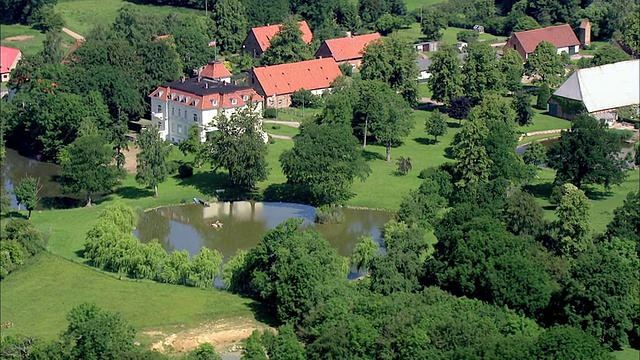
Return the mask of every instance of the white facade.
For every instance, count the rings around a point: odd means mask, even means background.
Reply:
[[[239,107],[223,109],[218,108],[202,110],[184,104],[171,101],[164,101],[161,99],[151,97],[151,104],[152,124],[158,126],[161,137],[174,143],[179,143],[188,138],[188,129],[194,125],[198,125],[202,131],[201,134],[201,141],[206,141],[206,132],[217,130],[215,126],[215,118],[222,114],[228,117],[236,111],[247,107],[245,104]],[[255,111],[262,117],[262,102],[257,102]]]

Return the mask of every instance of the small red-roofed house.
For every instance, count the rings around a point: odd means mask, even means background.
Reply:
[[[151,104],[151,124],[158,126],[161,137],[174,143],[179,143],[188,138],[188,129],[194,125],[198,125],[202,131],[201,140],[205,141],[207,132],[216,131],[216,118],[221,115],[229,116],[238,110],[253,106],[255,113],[261,117],[264,99],[249,85],[241,85],[209,78],[205,74],[189,79],[183,77],[178,81],[163,83],[149,95]]]
[[[315,54],[316,58],[324,58],[331,57],[339,64],[349,63],[354,69],[360,66],[364,53],[366,47],[372,42],[381,38],[379,32],[370,34],[331,39],[325,40]]]
[[[270,25],[252,28],[249,33],[243,44],[243,52],[254,57],[259,57],[269,48],[271,39],[278,33],[283,25],[281,24],[276,24],[274,25]],[[313,35],[306,21],[299,22],[302,33],[302,40],[306,43],[310,45],[313,39]]]
[[[333,58],[323,58],[298,62],[253,68],[251,76],[251,80],[257,93],[265,99],[265,107],[270,108],[275,107],[279,108],[284,107],[289,107],[291,104],[291,94],[299,90],[308,90],[315,95],[319,95],[330,88],[335,79],[342,75],[338,65]]]
[[[513,49],[519,52],[525,61],[531,53],[535,50],[539,43],[546,41],[553,44],[556,48],[558,54],[565,52],[570,55],[577,54],[580,48],[580,42],[570,25],[566,24],[562,25],[554,26],[544,28],[518,32],[514,33],[508,40],[502,51]]]
[[[204,67],[200,70],[199,75],[204,78],[221,81],[231,82],[231,77],[232,75],[230,71],[226,68],[222,62],[211,61]]]
[[[0,70],[1,82],[7,82],[10,78],[10,72],[15,68],[22,57],[22,53],[19,49],[2,46],[0,46]]]

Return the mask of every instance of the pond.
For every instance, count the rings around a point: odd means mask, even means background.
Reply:
[[[17,150],[6,148],[6,153],[5,162],[2,168],[2,181],[4,181],[5,191],[9,192],[12,199],[11,207],[16,208],[17,204],[15,197],[12,193],[14,187],[19,185],[22,178],[31,176],[39,179],[39,184],[41,188],[39,195],[41,199],[39,203],[39,208],[57,199],[61,199],[62,191],[61,185],[54,180],[59,174],[59,166],[52,163],[43,162],[20,155]]]
[[[303,227],[311,227],[319,231],[338,252],[341,256],[350,256],[360,236],[369,235],[381,244],[381,231],[384,224],[391,219],[392,213],[383,211],[369,210],[344,209],[345,221],[340,224],[314,224],[315,208],[306,205],[285,203],[267,203],[241,201],[211,203],[209,207],[196,204],[165,207],[147,211],[141,217],[135,235],[144,243],[156,238],[168,252],[186,250],[193,256],[203,246],[220,251],[226,261],[240,249],[248,250],[256,246],[265,232],[290,218],[300,218],[304,220]],[[220,221],[221,227],[211,226]]]

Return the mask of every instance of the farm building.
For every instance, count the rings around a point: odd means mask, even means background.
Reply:
[[[550,115],[566,119],[570,119],[577,114],[584,112],[588,113],[597,118],[603,119],[609,122],[616,120],[617,116],[615,110],[640,103],[640,60],[631,60],[610,64],[577,70],[555,91],[548,103],[548,108]]]
[[[369,34],[324,40],[315,55],[316,58],[324,58],[331,57],[339,64],[349,63],[355,70],[360,64],[363,57],[365,48],[373,41],[380,39],[380,33],[372,33],[374,34]]]
[[[22,53],[19,49],[2,46],[0,46],[0,70],[1,82],[7,82],[10,77],[10,73],[17,65],[17,64],[22,57]]]
[[[503,49],[503,52],[509,49],[514,49],[526,60],[531,53],[535,50],[539,43],[545,41],[553,44],[556,48],[558,54],[565,52],[571,55],[578,53],[580,48],[580,42],[569,24],[554,26],[544,28],[518,32],[514,33],[508,40]]]
[[[278,33],[283,25],[281,24],[276,24],[274,25],[270,25],[252,28],[249,32],[243,44],[243,53],[251,56],[255,58],[260,56],[269,48],[271,39]],[[302,40],[310,45],[313,39],[313,35],[306,21],[299,22],[302,33]]]

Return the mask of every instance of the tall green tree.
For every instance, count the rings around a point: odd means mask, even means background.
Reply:
[[[292,360],[306,360],[306,352],[303,346],[297,338],[294,331],[293,326],[289,324],[279,327],[278,332],[270,357],[275,359]]]
[[[640,53],[640,16],[637,10],[637,3],[636,5],[636,10],[632,12],[623,20],[622,35],[622,39],[623,43],[636,53]]]
[[[243,354],[242,359],[249,360],[268,360],[266,354],[266,350],[261,340],[261,334],[259,330],[254,330],[249,338],[245,342],[243,349]]]
[[[435,110],[426,118],[425,125],[426,132],[430,135],[434,136],[435,141],[438,142],[438,136],[444,136],[447,131],[447,123],[445,118],[443,114],[439,110]]]
[[[30,219],[32,211],[35,209],[39,200],[38,194],[41,189],[41,187],[39,183],[39,179],[32,177],[28,176],[21,179],[20,185],[16,187],[13,192],[16,197],[16,200],[18,204],[18,209],[19,211],[20,204],[24,204],[25,208],[28,212],[28,219]]]
[[[415,64],[416,54],[411,48],[407,42],[395,35],[391,35],[383,40],[378,40],[368,45],[364,54],[360,70],[362,80],[379,80],[388,83],[392,89],[400,93],[410,106],[416,104],[418,91],[416,79],[418,75],[417,65]]]
[[[451,45],[445,45],[440,47],[438,51],[433,54],[432,59],[433,61],[430,67],[432,77],[429,82],[429,87],[432,92],[432,99],[438,101],[448,103],[453,99],[462,95],[463,91],[463,79],[460,66],[460,61],[457,57],[457,49]]]
[[[549,100],[551,97],[551,92],[548,84],[545,81],[539,88],[537,92],[536,108],[540,109],[545,110],[547,109],[547,104]]]
[[[280,163],[289,184],[304,186],[308,190],[311,202],[316,205],[329,204],[339,204],[344,202],[354,195],[350,190],[355,178],[365,179],[371,171],[362,156],[362,150],[358,144],[358,140],[352,135],[352,131],[349,127],[336,125],[318,125],[312,124],[304,127],[299,136],[294,139],[294,147],[282,153],[280,157]]]
[[[153,126],[143,131],[139,135],[137,141],[137,145],[140,149],[140,153],[137,155],[136,180],[139,184],[153,187],[154,193],[154,197],[158,197],[158,184],[164,182],[168,176],[168,157],[170,152],[170,148],[168,143],[160,138],[157,127]]]
[[[544,219],[544,213],[543,209],[536,200],[534,196],[524,191],[520,190],[509,196],[504,213],[505,222],[509,231],[516,235],[522,234],[527,235],[537,236],[545,229],[546,223]]]
[[[546,160],[546,154],[547,150],[546,146],[539,142],[535,141],[528,145],[522,156],[524,163],[530,165],[538,165],[543,164]]]
[[[526,126],[531,124],[534,114],[534,112],[531,106],[531,97],[528,93],[524,92],[516,92],[513,98],[512,106],[516,114],[516,119],[517,123],[521,126]]]
[[[173,26],[167,26],[169,31],[175,40],[176,50],[180,57],[182,65],[182,72],[188,75],[195,75],[195,71],[205,64],[213,59],[216,49],[207,45],[212,39],[209,30],[211,20],[197,16],[182,16],[177,19],[177,23]],[[214,37],[217,43],[223,39]]]
[[[211,17],[215,25],[212,39],[216,39],[216,46],[219,46],[221,50],[232,53],[236,53],[242,51],[242,44],[246,36],[248,25],[245,8],[240,0],[218,0],[214,2],[211,14]]]
[[[490,159],[485,146],[485,142],[489,131],[485,124],[480,121],[471,121],[464,125],[461,132],[456,135],[456,139],[454,147],[454,155],[457,160],[455,166],[456,171],[459,175],[460,179],[457,185],[463,187],[477,184],[488,180],[490,171],[493,161]]]
[[[476,42],[468,45],[465,49],[467,55],[462,70],[462,74],[464,78],[463,85],[465,96],[472,98],[479,99],[483,97],[487,91],[500,91],[503,86],[503,75],[500,70],[495,49],[486,43],[482,42]]]
[[[384,113],[377,117],[371,124],[372,135],[374,135],[377,142],[383,145],[386,150],[386,161],[391,162],[391,147],[401,142],[403,138],[409,135],[414,125],[411,109],[401,96],[388,87],[385,98],[388,102],[384,109]]]
[[[547,164],[556,171],[556,183],[562,183],[569,182],[578,187],[587,184],[600,184],[608,188],[612,185],[621,184],[627,175],[625,161],[619,156],[620,146],[620,141],[618,137],[607,130],[606,124],[588,115],[578,115],[573,120],[571,129],[563,131],[559,142],[547,151]]]
[[[201,135],[202,131],[198,125],[192,125],[188,131],[188,138],[179,143],[179,150],[185,155],[190,154],[194,155],[194,165],[199,168],[201,167],[207,155],[207,146],[202,141],[202,137]]]
[[[100,309],[97,305],[90,303],[82,303],[71,310],[67,316],[68,326],[62,337],[65,343],[70,349],[70,358],[81,359],[121,359],[133,350],[135,331],[119,314]]]
[[[44,48],[40,54],[41,54],[46,63],[52,64],[59,63],[62,61],[65,55],[64,51],[62,47],[62,35],[61,30],[57,29],[54,29],[47,31],[45,35]]]
[[[590,203],[583,191],[571,184],[564,184],[562,190],[562,196],[556,211],[558,219],[553,225],[556,232],[556,249],[558,253],[567,258],[577,257],[581,253],[587,250],[591,243],[590,236],[591,232],[590,219]]]
[[[351,263],[355,266],[358,271],[368,269],[379,250],[379,244],[373,240],[372,236],[362,236],[359,240],[354,249],[351,259]]]
[[[59,158],[61,166],[61,182],[64,191],[68,193],[85,193],[87,197],[86,207],[92,206],[92,194],[109,191],[116,183],[118,174],[116,167],[112,165],[113,158],[113,154],[109,145],[101,135],[92,135],[90,136],[81,136],[63,149]]]
[[[264,139],[264,134],[261,129],[259,116],[254,109],[254,104],[235,112],[229,118],[222,114],[217,120],[216,126],[219,130],[213,138],[209,140],[211,160],[214,165],[226,168],[229,172],[230,185],[244,188],[253,188],[256,183],[267,179],[269,169],[266,157],[268,149]]]
[[[498,62],[500,70],[504,76],[505,86],[508,91],[516,92],[522,88],[522,77],[524,74],[524,66],[523,59],[517,51],[512,49],[507,49]]]
[[[525,65],[525,73],[530,76],[538,76],[542,82],[547,83],[551,86],[555,86],[560,84],[565,73],[564,61],[562,55],[557,54],[556,46],[546,41],[542,41],[537,46],[533,53],[530,54]]]
[[[223,259],[221,254],[216,250],[211,250],[203,246],[198,253],[194,257],[190,265],[191,267],[189,272],[188,283],[191,286],[203,288],[213,287],[215,278],[220,274],[220,268]]]
[[[302,32],[300,29],[300,23],[293,17],[289,17],[284,21],[280,30],[271,40],[269,48],[265,51],[260,60],[262,65],[274,65],[286,63],[290,63],[313,59],[313,54],[309,45],[302,40]]]
[[[441,40],[443,34],[442,30],[444,30],[448,25],[446,17],[442,12],[436,11],[430,10],[432,11],[427,11],[422,14],[421,29],[422,33],[428,41],[436,41]]]

